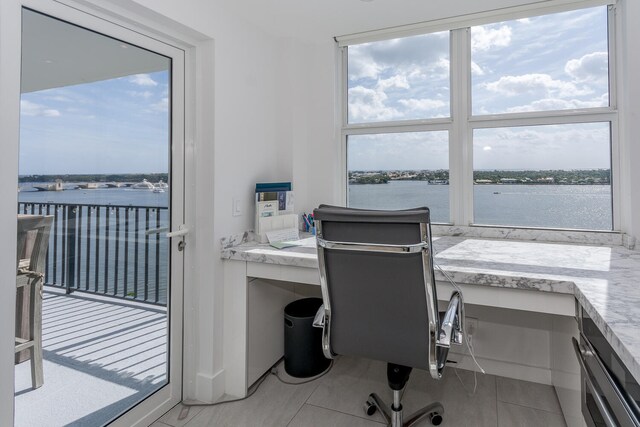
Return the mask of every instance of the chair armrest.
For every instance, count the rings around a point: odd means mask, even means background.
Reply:
[[[314,318],[313,325],[311,326],[318,328],[323,328],[325,325],[325,315],[324,304],[322,304],[317,311]]]
[[[450,299],[449,304],[444,316],[441,320],[439,336],[437,343],[437,346],[449,348],[451,344],[461,345],[463,340],[464,326],[463,327],[464,317],[464,307],[460,293],[455,290]]]

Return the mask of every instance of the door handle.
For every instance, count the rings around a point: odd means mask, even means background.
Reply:
[[[153,229],[148,230],[144,233],[147,235],[160,234],[166,232],[165,236],[168,238],[178,237],[182,237],[182,240],[178,244],[178,250],[183,251],[186,245],[184,238],[190,231],[188,227],[187,228],[185,224],[181,224],[176,231],[168,231],[169,229],[168,227],[164,227]]]
[[[616,427],[616,423],[614,419],[603,400],[598,389],[592,380],[590,372],[585,362],[585,358],[592,356],[589,351],[582,348],[582,347],[578,342],[575,337],[571,337],[572,341],[575,353],[576,353],[583,377],[586,382],[587,387],[589,387],[595,403],[599,411],[603,418],[604,422],[607,427]]]
[[[184,225],[180,225],[178,230],[173,231],[169,231],[169,227],[162,227],[145,231],[145,235],[149,235],[160,234],[166,232],[165,236],[169,238],[176,237],[184,236],[188,234],[190,230]]]
[[[183,251],[186,245],[185,236],[189,233],[189,229],[185,224],[181,224],[178,228],[179,229],[174,231],[168,232],[166,233],[166,237],[170,238],[177,237],[181,238],[181,240],[178,244],[178,249],[179,251]]]
[[[172,231],[166,233],[166,237],[170,238],[174,237],[178,237],[187,235],[190,231],[188,227],[187,227],[183,224],[178,227],[178,230]]]

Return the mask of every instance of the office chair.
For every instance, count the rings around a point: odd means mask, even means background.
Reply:
[[[370,394],[365,404],[366,414],[373,415],[379,408],[388,425],[396,427],[413,425],[428,417],[433,425],[441,424],[444,408],[439,402],[431,403],[403,420],[401,397],[413,367],[428,370],[434,379],[441,379],[450,345],[462,343],[463,336],[464,306],[461,293],[453,291],[446,313],[439,313],[433,266],[429,209],[425,207],[410,210],[392,211],[363,210],[322,205],[313,212],[317,227],[317,243],[323,305],[317,313],[314,325],[323,328],[322,346],[325,357],[332,359],[337,355],[349,355],[387,362],[388,383],[393,392],[393,404],[389,407],[374,393]]]

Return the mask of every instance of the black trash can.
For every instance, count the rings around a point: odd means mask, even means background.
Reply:
[[[285,347],[284,364],[285,370],[289,376],[304,378],[320,374],[329,366],[330,360],[325,358],[322,349],[322,328],[313,328],[313,322],[316,312],[322,304],[322,298],[305,298],[292,302],[286,306],[284,312],[285,333],[284,338]]]

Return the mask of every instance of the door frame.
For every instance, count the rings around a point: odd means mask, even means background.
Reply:
[[[192,193],[188,189],[193,187],[195,158],[192,146],[195,133],[195,123],[192,118],[195,107],[193,82],[195,46],[190,40],[183,42],[173,34],[168,35],[161,29],[154,31],[147,21],[139,27],[129,19],[120,19],[127,11],[121,10],[109,13],[104,1],[94,7],[85,0],[2,0],[0,7],[0,109],[0,139],[3,151],[0,173],[0,191],[7,196],[16,194],[18,172],[20,96],[21,14],[25,7],[159,53],[172,58],[171,117],[171,173],[172,178],[171,209],[171,229],[176,231],[181,224],[191,224],[194,214],[189,206],[193,206]],[[111,425],[118,426],[148,425],[182,400],[183,390],[183,356],[184,284],[190,274],[193,261],[189,244],[182,253],[177,251],[178,237],[171,241],[171,293],[168,306],[169,320],[169,383],[113,421]],[[0,425],[14,425],[14,378],[13,351],[15,304],[13,298],[2,298],[0,305]],[[15,282],[15,249],[17,196],[10,202],[0,205],[0,282],[7,283]]]

